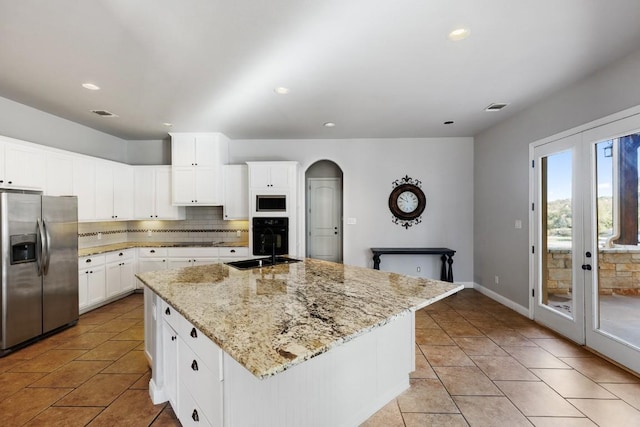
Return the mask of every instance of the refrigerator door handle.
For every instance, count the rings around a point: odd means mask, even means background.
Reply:
[[[44,233],[43,232],[44,238],[44,260],[42,268],[43,275],[47,275],[48,273],[50,261],[50,235],[45,221],[42,219],[42,226]]]
[[[44,245],[44,241],[45,237],[41,219],[39,217],[37,220],[36,253],[36,260],[38,277],[43,275],[44,255],[45,248]]]

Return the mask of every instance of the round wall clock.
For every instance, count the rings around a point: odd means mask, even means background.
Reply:
[[[413,225],[421,223],[421,216],[426,206],[426,198],[424,193],[421,188],[421,182],[406,176],[393,182],[394,187],[389,197],[389,208],[394,216],[392,219],[393,222],[402,226],[407,229]]]

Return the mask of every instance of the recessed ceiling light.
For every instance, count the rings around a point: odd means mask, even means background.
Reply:
[[[453,41],[459,41],[465,39],[469,36],[470,32],[471,31],[467,28],[457,28],[453,30],[448,34],[448,38]]]
[[[171,127],[173,126],[172,123],[164,122],[163,125],[167,127]]]
[[[335,127],[336,125],[335,123],[331,122],[327,122],[323,124],[323,126],[331,128],[331,127]]]
[[[454,121],[445,121],[444,124],[447,125],[454,124]]]
[[[485,110],[485,111],[489,112],[493,112],[502,110],[503,109],[507,106],[509,105],[509,103],[505,103],[503,102],[501,103],[493,103],[486,107]]]
[[[82,85],[85,89],[92,90],[97,91],[95,90],[100,90],[100,87],[94,84],[90,83],[83,83]]]
[[[290,89],[285,87],[276,87],[274,90],[274,92],[281,95],[285,95],[289,93],[290,91]]]

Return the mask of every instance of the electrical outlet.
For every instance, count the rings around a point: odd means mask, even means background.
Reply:
[[[102,233],[99,232],[97,235],[97,239],[100,240],[102,239]]]
[[[495,284],[498,285],[499,283],[499,276],[496,275],[495,278]]]

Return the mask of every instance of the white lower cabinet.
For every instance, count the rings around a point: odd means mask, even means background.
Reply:
[[[131,291],[135,289],[135,280],[134,276],[135,270],[135,251],[131,249],[109,253],[106,256],[106,297],[109,298],[119,294]]]
[[[106,296],[105,259],[104,255],[98,255],[79,258],[79,307],[80,311],[98,303],[104,300]]]
[[[165,380],[167,388],[167,397],[175,412],[178,412],[178,374],[177,370],[178,364],[178,337],[176,332],[165,320],[162,323],[164,337],[163,340],[166,344],[163,349],[163,354],[165,366]]]
[[[164,364],[163,369],[166,395],[183,426],[223,426],[223,389],[222,366],[222,350],[169,305],[162,301],[161,306],[163,335],[162,333]]]

